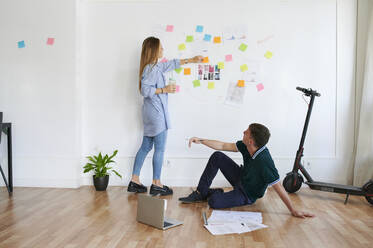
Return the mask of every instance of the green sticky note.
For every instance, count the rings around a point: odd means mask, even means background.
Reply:
[[[186,42],[193,42],[194,38],[192,35],[190,35],[186,37]]]
[[[194,88],[195,87],[199,87],[201,84],[200,85],[200,80],[194,80],[193,83]]]
[[[178,46],[178,50],[181,50],[179,51],[184,50],[186,49],[186,45],[183,43]]]
[[[220,69],[224,69],[224,62],[218,62],[218,68]]]
[[[247,64],[244,64],[240,66],[240,70],[243,72],[247,70],[248,70],[248,68]]]
[[[208,82],[208,89],[214,89],[214,82]]]
[[[178,68],[174,70],[179,74],[183,69],[182,67]]]
[[[247,45],[243,43],[239,46],[239,50],[243,51],[243,52],[247,49]]]

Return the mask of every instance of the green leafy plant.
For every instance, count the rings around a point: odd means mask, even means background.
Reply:
[[[106,155],[102,156],[101,152],[96,156],[89,156],[85,157],[90,161],[83,167],[84,169],[84,173],[86,173],[92,170],[94,170],[95,174],[95,178],[102,177],[106,177],[104,176],[109,175],[107,171],[112,170],[118,177],[122,178],[122,176],[115,170],[111,168],[113,167],[108,167],[108,164],[113,163],[116,161],[112,160],[116,155],[118,151],[119,150],[115,150],[113,154],[110,156]]]

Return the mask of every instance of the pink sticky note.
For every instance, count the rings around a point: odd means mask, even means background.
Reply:
[[[160,61],[162,62],[166,62],[169,61],[165,58],[164,58]]]
[[[53,45],[54,43],[54,38],[48,38],[47,41],[47,45]]]
[[[225,56],[225,61],[228,62],[232,61],[232,55],[230,54]]]
[[[260,91],[264,89],[264,87],[262,83],[260,83],[256,85],[257,90]]]
[[[166,32],[173,32],[174,26],[172,25],[167,25],[166,30]]]
[[[176,85],[176,92],[179,92],[180,90],[180,86],[178,85]]]

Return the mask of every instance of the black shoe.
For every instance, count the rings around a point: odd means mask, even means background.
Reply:
[[[180,201],[184,203],[192,203],[203,202],[207,200],[207,197],[203,197],[198,191],[193,191],[189,196],[185,197],[179,198],[179,202]]]
[[[218,193],[224,193],[224,190],[221,188],[210,188],[208,191],[206,199],[212,196],[213,194]]]
[[[203,195],[197,191],[193,191],[189,196],[185,197],[179,198],[179,201],[181,201],[184,203],[192,203],[208,201],[206,200],[214,194],[217,193],[223,193],[224,191],[223,189],[219,188],[210,188],[208,191],[207,196],[205,197],[201,196]]]
[[[147,187],[143,185],[138,184],[134,182],[130,181],[130,182],[127,189],[128,192],[143,193],[147,192]]]
[[[152,184],[150,190],[150,194],[153,195],[153,196],[158,195],[164,196],[173,194],[173,190],[165,185],[162,186],[164,187],[160,187],[156,185]]]

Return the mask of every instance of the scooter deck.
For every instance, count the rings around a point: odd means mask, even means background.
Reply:
[[[362,189],[362,188],[354,186],[337,184],[321,182],[313,181],[315,182],[304,182],[312,189],[319,190],[323,191],[339,193],[345,194],[358,195],[365,195],[365,194]]]

